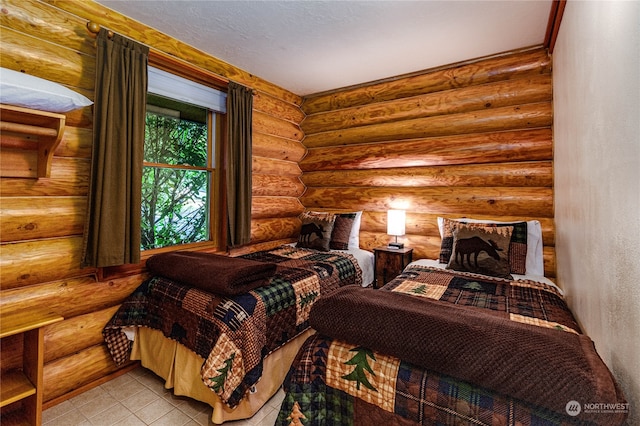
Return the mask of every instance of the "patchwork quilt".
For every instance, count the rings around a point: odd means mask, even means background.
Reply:
[[[285,381],[286,394],[276,425],[570,425],[623,425],[628,412],[628,404],[613,377],[596,352],[591,340],[582,333],[560,293],[555,287],[531,281],[516,281],[413,265],[380,290],[342,288],[315,303],[310,315],[310,324],[319,333],[309,338],[298,354]]]
[[[103,330],[103,337],[115,362],[120,364],[129,359],[131,344],[123,331],[123,327],[142,326],[162,331],[165,336],[182,344],[204,359],[201,374],[205,385],[212,389],[230,407],[236,406],[246,393],[261,377],[264,357],[308,328],[308,317],[311,306],[321,295],[346,285],[361,284],[362,272],[354,257],[345,253],[323,252],[284,245],[274,249],[241,256],[249,259],[277,264],[276,272],[266,285],[240,295],[224,297],[181,284],[162,277],[152,277],[139,286],[125,301]]]

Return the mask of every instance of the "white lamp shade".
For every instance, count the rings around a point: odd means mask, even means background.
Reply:
[[[387,217],[387,234],[395,236],[401,236],[405,234],[405,210],[389,210]]]

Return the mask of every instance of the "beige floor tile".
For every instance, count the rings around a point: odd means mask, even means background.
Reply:
[[[118,402],[117,404],[111,407],[107,410],[89,418],[89,420],[92,426],[109,426],[114,424],[124,419],[132,414],[128,409]]]
[[[175,407],[163,399],[161,398],[156,398],[156,400],[147,405],[140,409],[135,411],[135,415],[148,425],[152,423],[169,412],[175,409]]]
[[[135,412],[149,404],[158,399],[158,395],[150,390],[145,388],[137,393],[133,395],[129,398],[121,401],[123,405],[133,412]]]
[[[81,406],[95,399],[105,398],[104,397],[109,394],[99,386],[76,396],[70,400],[76,408]]]
[[[184,425],[192,420],[191,418],[176,408],[175,408],[157,420],[150,424],[153,426],[180,426]]]
[[[89,424],[88,420],[83,414],[76,410],[72,410],[46,423],[46,426],[64,426],[79,425],[85,422]]]
[[[119,401],[124,401],[132,397],[139,392],[145,390],[149,390],[146,386],[134,379],[117,388],[114,388],[108,391],[109,394]]]
[[[119,404],[117,400],[107,393],[102,396],[89,401],[85,404],[78,407],[77,406],[77,410],[82,413],[85,417],[89,419],[99,414],[109,410],[112,407]]]
[[[42,423],[45,424],[50,421],[70,411],[75,409],[72,403],[68,400],[43,411],[43,416]]]
[[[130,414],[129,416],[118,422],[113,425],[115,426],[146,426],[145,423],[133,414]]]

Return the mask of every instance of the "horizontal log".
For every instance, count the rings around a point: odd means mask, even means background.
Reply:
[[[259,219],[252,220],[251,227],[251,239],[250,243],[254,244],[278,240],[293,238],[297,236],[299,232],[301,224],[301,220],[297,217]]]
[[[253,131],[256,132],[263,133],[293,140],[301,141],[304,135],[298,124],[296,124],[255,110],[253,112],[252,121]]]
[[[8,289],[79,276],[86,274],[81,268],[82,236],[67,237],[12,243],[2,245],[2,256],[0,260],[0,289]]]
[[[92,141],[92,130],[89,128],[82,128],[66,126],[62,140],[54,152],[55,156],[64,157],[85,158],[90,160],[93,142]]]
[[[550,102],[498,108],[486,110],[407,120],[325,132],[307,136],[303,141],[304,145],[308,148],[379,142],[401,139],[421,138],[450,135],[491,132],[522,129],[530,129],[551,126],[553,119],[552,106]]]
[[[300,141],[283,138],[256,132],[254,130],[252,137],[252,154],[257,156],[289,161],[298,162],[306,155],[307,149]]]
[[[26,2],[22,0],[3,0],[2,11],[0,15],[0,25],[10,28],[43,40],[47,40],[70,49],[84,53],[95,57],[95,40],[89,36],[86,27],[86,22],[78,17],[50,7],[45,7],[37,2]]]
[[[153,46],[154,50],[166,53],[215,74],[267,93],[293,104],[300,105],[302,101],[301,97],[278,86],[231,65],[217,58],[203,54],[202,51],[121,14],[94,2],[79,2],[64,0],[47,0],[50,5],[70,13],[88,21],[93,21],[118,33],[131,38],[149,46]]]
[[[498,188],[488,187],[484,188],[434,187],[432,188],[308,188],[301,200],[306,209],[310,209],[330,207],[340,209],[356,205],[362,210],[375,211],[384,211],[395,208],[401,208],[422,213],[496,216],[553,217],[553,190],[549,188]]]
[[[395,78],[390,81],[385,81],[335,92],[323,93],[306,97],[301,109],[308,115],[320,112],[362,105],[434,92],[473,85],[551,72],[551,59],[544,49],[537,49],[529,52],[519,52],[497,56],[451,67],[447,66],[434,70],[428,70],[413,76]]]
[[[91,277],[82,277],[50,282],[31,286],[0,291],[0,310],[7,313],[26,309],[48,309],[66,318],[72,318],[76,316],[83,315],[109,308],[122,303],[149,275],[144,274],[131,276],[100,282]]]
[[[369,186],[382,187],[423,187],[446,186],[482,187],[486,186],[497,187],[501,186],[514,187],[532,186],[537,187],[551,187],[553,183],[553,165],[552,161],[478,164],[428,167],[413,167],[382,169],[350,170],[305,172],[301,178],[306,187],[365,187]]]
[[[502,81],[475,86],[458,88],[450,90],[377,103],[368,105],[325,112],[307,116],[301,126],[306,136],[321,132],[395,121],[458,113],[523,104],[552,101],[552,79],[550,73],[526,78]]]
[[[117,367],[113,361],[109,352],[104,344],[100,344],[89,348],[82,351],[48,363],[44,365],[43,373],[44,389],[44,400],[47,401],[63,395],[73,390],[90,383],[116,371],[122,367]]]
[[[91,129],[93,125],[93,106],[88,106],[76,110],[65,113],[66,119],[66,126],[80,128]],[[82,91],[90,99],[94,99],[93,92],[88,92]]]
[[[254,174],[252,176],[252,192],[253,196],[278,196],[297,197],[303,194],[305,188],[299,177],[292,176],[266,175]]]
[[[552,131],[548,129],[540,129],[509,131],[406,140],[369,144],[365,147],[360,145],[314,148],[309,150],[308,154],[300,163],[300,168],[305,172],[313,172],[329,170],[371,169],[463,164],[475,164],[539,160],[551,160],[553,156]]]
[[[27,240],[78,235],[82,235],[86,213],[86,197],[4,197],[0,206],[0,214],[3,218],[0,222],[0,238],[2,243]]]
[[[292,122],[298,125],[301,123],[305,116],[299,106],[282,100],[263,92],[257,92],[253,98],[253,109],[275,117]]]
[[[93,91],[95,83],[95,55],[89,55],[74,51],[50,42],[45,39],[34,38],[26,34],[15,31],[8,28],[2,28],[2,43],[0,47],[0,65],[5,68],[21,71],[31,75],[39,77],[65,85],[73,90],[79,88]]]
[[[44,333],[45,350],[44,357],[45,363],[74,354],[75,353],[103,343],[103,339],[102,330],[118,309],[120,304],[112,307],[67,319],[61,322],[52,325],[45,328]]]
[[[299,215],[305,210],[297,197],[254,196],[252,199],[252,206],[251,215],[252,221],[256,219],[277,218],[285,218]]]
[[[18,196],[86,196],[88,193],[88,187],[90,168],[90,159],[82,159],[55,157],[54,155],[51,166],[51,174],[49,178],[33,180],[35,179],[4,178],[0,179],[0,192],[3,197]]]
[[[276,175],[294,177],[299,177],[302,173],[297,163],[292,161],[286,161],[262,157],[252,156],[252,173],[259,175]]]

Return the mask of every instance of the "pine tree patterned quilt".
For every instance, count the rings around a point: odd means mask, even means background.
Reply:
[[[276,425],[530,425],[619,425],[624,423],[629,407],[614,378],[597,354],[591,340],[581,332],[560,293],[554,287],[531,281],[513,281],[414,265],[380,290],[347,288],[339,289],[316,303],[310,312],[310,325],[319,332],[307,340],[299,352],[285,380],[286,395]],[[604,403],[612,409],[608,413],[575,412],[575,401],[581,404]]]
[[[243,256],[253,260],[276,263],[276,272],[267,285],[233,297],[222,297],[160,277],[153,277],[147,280],[128,297],[103,330],[103,337],[115,362],[119,365],[129,359],[131,344],[123,331],[123,327],[142,326],[162,331],[165,336],[182,344],[203,358],[201,373],[204,383],[231,407],[236,406],[246,393],[261,378],[263,358],[308,328],[308,319],[310,308],[318,297],[342,286],[356,284],[361,286],[362,272],[354,257],[347,253],[321,252],[284,245],[271,250],[253,253]]]

